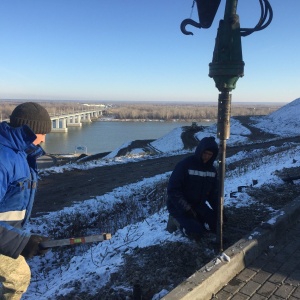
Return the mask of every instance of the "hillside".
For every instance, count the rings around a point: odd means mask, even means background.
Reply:
[[[110,241],[84,247],[58,250],[50,252],[43,258],[34,258],[31,263],[34,281],[24,299],[34,299],[42,294],[45,299],[73,299],[77,297],[84,299],[132,299],[133,286],[140,285],[144,299],[157,300],[214,257],[218,251],[213,236],[208,236],[200,243],[192,242],[178,232],[170,233],[166,232],[167,213],[165,207],[165,188],[169,176],[176,163],[185,156],[192,153],[193,144],[203,136],[214,135],[215,128],[211,127],[194,132],[187,128],[175,131],[156,141],[139,142],[133,147],[122,147],[100,159],[86,158],[81,162],[43,170],[34,215],[30,229],[54,237],[83,235],[101,231],[109,231],[114,235]],[[297,180],[290,184],[284,182],[281,178],[290,174],[299,174],[300,164],[300,135],[295,126],[283,134],[280,130],[282,115],[286,113],[283,107],[279,116],[273,118],[272,127],[277,133],[262,129],[256,124],[265,120],[265,117],[232,118],[231,136],[228,141],[227,162],[225,185],[225,206],[228,222],[224,227],[227,247],[261,224],[268,224],[282,206],[291,201],[300,193],[300,184]],[[145,149],[152,149],[155,153],[145,153]],[[292,123],[299,123],[299,115],[298,119]],[[118,156],[121,152],[127,156]],[[45,215],[49,211],[53,212]]]
[[[176,164],[185,157],[191,155],[191,151],[186,153],[169,156],[153,157],[147,157],[141,160],[136,161],[134,160],[130,162],[96,167],[86,170],[80,168],[68,169],[61,173],[53,173],[45,177],[40,181],[32,216],[40,215],[42,213],[60,210],[75,203],[88,199],[94,195],[101,195],[111,192],[115,188],[137,182],[145,178],[150,178],[156,175],[165,173],[173,170]],[[286,138],[278,137],[273,140],[264,142],[261,138],[257,139],[258,135],[255,127],[254,130],[255,134],[251,138],[253,143],[240,146],[232,146],[227,148],[227,159],[241,151],[262,150],[272,147],[281,147],[286,143],[300,143],[300,136]],[[132,147],[126,147],[116,152],[131,153]],[[141,141],[138,144],[139,149],[147,146],[147,142]],[[84,159],[84,162],[94,161],[96,155]],[[185,144],[185,147],[189,148],[193,146],[196,141],[194,137],[194,142]],[[240,162],[227,164],[227,169],[233,169],[232,165],[236,165]],[[186,135],[190,135],[189,131]],[[245,117],[244,120],[249,119]],[[269,137],[271,135],[265,134]]]

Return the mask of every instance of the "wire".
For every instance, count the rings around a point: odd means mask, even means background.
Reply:
[[[271,6],[269,2],[269,0],[259,0],[261,9],[261,15],[259,21],[255,27],[253,28],[240,28],[241,36],[247,36],[253,33],[254,32],[262,30],[266,28],[271,22],[273,18],[273,11]]]
[[[193,3],[191,9],[190,18],[192,18],[192,16],[195,4],[195,0],[193,0]]]

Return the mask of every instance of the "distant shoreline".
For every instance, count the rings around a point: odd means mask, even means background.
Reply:
[[[194,123],[192,122],[199,123],[215,123],[218,121],[215,119],[208,119],[198,120],[196,121],[192,119],[181,119],[167,120],[149,119],[123,119],[105,118],[100,118],[94,121],[97,122],[160,122],[171,123],[175,122],[189,123],[189,122]]]
[[[187,102],[130,102],[121,102],[116,101],[108,102],[107,101],[101,102],[91,101],[88,103],[73,101],[35,101],[42,103],[49,113],[52,116],[71,114],[75,112],[81,112],[101,106],[102,114],[104,120],[108,119],[111,121],[124,121],[153,122],[155,121],[160,122],[163,120],[169,122],[206,122],[206,120],[212,120],[213,123],[218,117],[218,101],[212,102],[197,102],[193,103]],[[268,115],[284,105],[281,103],[255,102],[248,103],[238,102],[231,103],[231,115],[237,116],[246,115]],[[1,105],[1,120],[8,119],[15,106],[20,103],[16,101],[2,101]]]

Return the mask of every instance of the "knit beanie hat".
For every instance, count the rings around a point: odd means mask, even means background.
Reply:
[[[13,111],[10,117],[10,125],[13,127],[18,127],[27,124],[35,134],[48,134],[51,130],[51,120],[49,115],[46,109],[37,103],[31,102],[25,102],[25,103],[18,105]]]

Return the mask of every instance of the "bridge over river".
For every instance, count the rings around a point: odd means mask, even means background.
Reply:
[[[95,109],[91,110],[64,114],[52,116],[50,115],[52,127],[51,132],[66,132],[68,131],[68,127],[81,127],[83,122],[84,123],[89,123],[93,121],[93,120],[97,120],[101,115],[102,117],[102,111],[104,110]],[[11,121],[8,119],[1,119],[0,122],[5,121],[9,123]]]
[[[52,128],[51,132],[66,132],[68,131],[68,127],[81,127],[83,122],[84,123],[88,123],[98,119],[102,114],[102,110],[95,109],[93,110],[77,112],[66,114],[51,116]]]

